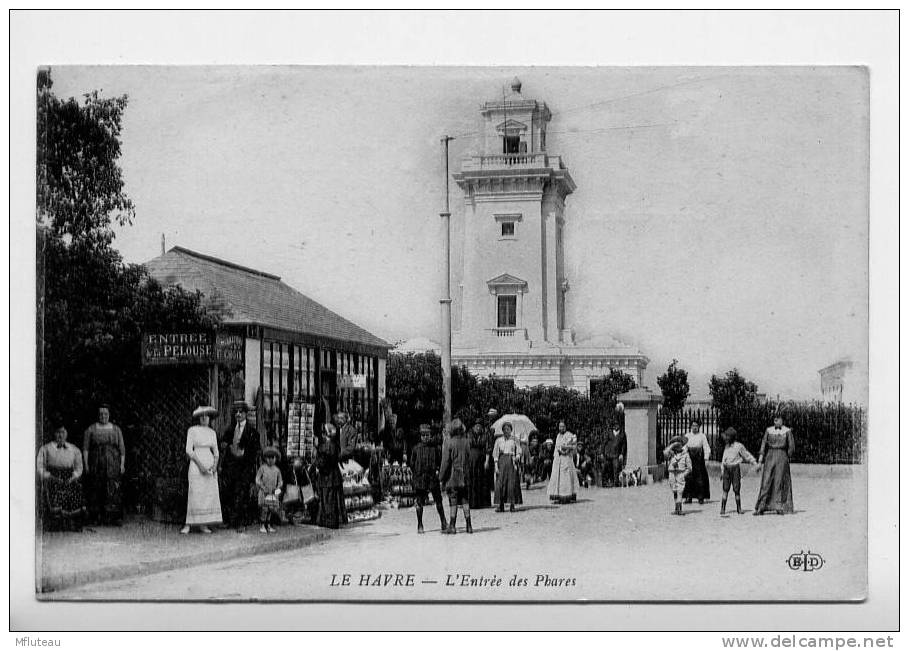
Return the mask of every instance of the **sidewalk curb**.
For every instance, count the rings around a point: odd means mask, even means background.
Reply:
[[[93,583],[143,576],[161,572],[262,554],[284,551],[301,548],[330,538],[343,530],[319,529],[312,531],[308,531],[303,535],[267,540],[245,547],[224,550],[218,549],[187,555],[147,561],[140,561],[136,563],[67,573],[60,573],[42,577],[36,599],[52,600],[51,594],[57,591]]]

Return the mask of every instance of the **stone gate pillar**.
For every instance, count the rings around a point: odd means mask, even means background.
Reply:
[[[640,387],[618,395],[616,399],[624,405],[625,423],[625,431],[627,439],[627,450],[626,469],[634,469],[640,467],[645,474],[649,474],[648,466],[655,466],[658,462],[656,447],[657,410],[662,401],[662,396],[654,393],[646,387]]]

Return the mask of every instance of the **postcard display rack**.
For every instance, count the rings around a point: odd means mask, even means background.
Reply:
[[[341,466],[345,507],[350,523],[378,518],[380,514],[374,503],[371,493],[371,487],[363,467],[351,460]]]
[[[306,462],[313,462],[315,454],[314,417],[315,407],[313,403],[295,401],[288,404],[288,432],[286,448],[286,455],[288,459],[301,458]]]

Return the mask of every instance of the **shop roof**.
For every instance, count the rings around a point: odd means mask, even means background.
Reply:
[[[318,303],[281,281],[280,277],[177,246],[144,264],[152,277],[165,285],[179,285],[190,291],[200,291],[206,298],[212,308],[220,313],[225,324],[251,324],[343,342],[349,342],[376,348],[391,349],[390,344]]]

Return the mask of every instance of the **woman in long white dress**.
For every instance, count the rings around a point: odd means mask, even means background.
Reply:
[[[213,407],[198,407],[193,414],[198,424],[190,427],[187,433],[186,454],[189,459],[188,478],[189,484],[185,525],[180,533],[188,534],[195,525],[204,533],[211,534],[210,525],[222,524],[222,514],[220,505],[217,469],[219,455],[217,436],[215,432],[209,425],[211,417],[218,413]]]
[[[575,465],[573,461],[573,456],[577,447],[577,440],[575,435],[568,430],[564,421],[560,421],[558,425],[559,431],[555,443],[555,452],[550,479],[547,492],[550,500],[563,504],[576,501],[578,491],[580,486]]]

